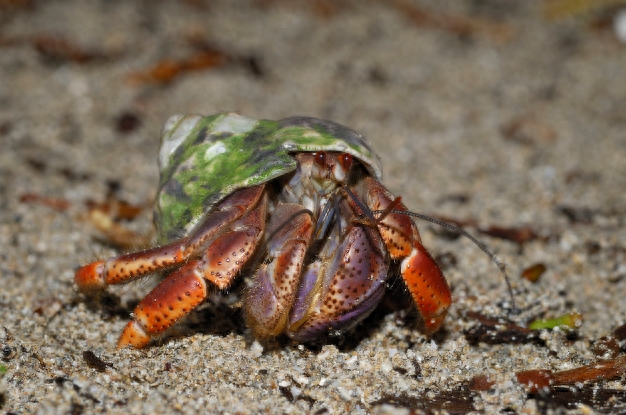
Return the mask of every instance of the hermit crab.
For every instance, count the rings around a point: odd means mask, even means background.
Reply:
[[[422,244],[417,227],[406,213],[406,207],[381,184],[381,165],[367,141],[358,133],[334,122],[308,117],[293,117],[276,121],[251,119],[237,114],[229,113],[205,117],[197,115],[174,116],[165,124],[159,156],[160,180],[154,214],[158,243],[156,247],[91,263],[78,269],[75,274],[75,282],[81,291],[97,291],[114,284],[123,284],[152,273],[160,273],[166,277],[138,304],[118,341],[118,348],[126,346],[143,347],[201,304],[212,290],[230,288],[237,277],[245,278],[243,304],[246,322],[257,338],[263,339],[285,334],[296,341],[309,342],[327,335],[345,332],[363,320],[380,303],[391,275],[399,274],[423,319],[426,330],[435,332],[442,324],[451,301],[450,289],[436,262]]]

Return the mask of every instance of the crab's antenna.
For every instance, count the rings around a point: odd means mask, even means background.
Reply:
[[[506,270],[506,265],[501,261],[487,247],[487,246],[462,228],[440,220],[430,217],[426,215],[408,211],[400,210],[390,210],[386,209],[371,212],[375,214],[400,214],[413,217],[436,224],[459,234],[469,239],[475,244],[498,266],[504,277],[511,300],[511,313],[515,315],[519,312],[515,302],[513,291],[508,274]]]
[[[328,227],[332,219],[336,209],[335,203],[328,202],[324,207],[317,221],[315,231],[315,240],[317,241],[322,239],[325,234]],[[313,218],[313,214],[311,211],[311,215]]]
[[[343,186],[342,188],[346,193],[369,219],[374,223],[378,222],[377,221],[373,214],[377,212],[372,212],[350,189],[348,186]]]

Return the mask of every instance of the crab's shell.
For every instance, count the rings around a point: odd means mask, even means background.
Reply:
[[[155,223],[160,244],[187,235],[221,199],[237,190],[266,182],[295,170],[297,166],[292,154],[299,152],[334,151],[349,153],[363,164],[373,176],[381,180],[382,173],[379,159],[363,136],[352,130],[334,122],[308,117],[292,117],[277,121],[253,119],[232,113],[225,113],[206,117],[197,115],[177,115],[170,118],[164,128],[159,156],[160,180],[155,206]]]

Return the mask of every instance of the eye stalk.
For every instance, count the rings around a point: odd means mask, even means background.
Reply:
[[[343,153],[339,156],[339,160],[341,164],[345,171],[349,171],[352,165],[353,159],[352,155],[348,153]]]
[[[326,169],[331,168],[334,163],[330,160],[328,155],[326,151],[317,151],[314,157],[315,163],[321,167]],[[341,153],[337,155],[337,159],[339,162],[342,168],[346,171],[350,170],[353,162],[353,158],[351,154],[347,153]]]
[[[343,183],[346,179],[346,175],[348,174],[353,163],[353,156],[347,153],[329,152],[321,150],[314,153],[302,153],[302,155],[298,155],[300,162],[303,163],[303,160],[308,159],[308,162],[311,167],[310,176],[320,180],[331,180],[337,183]]]
[[[327,159],[327,153],[324,151],[319,151],[315,153],[315,161],[320,167],[324,168],[326,167]]]

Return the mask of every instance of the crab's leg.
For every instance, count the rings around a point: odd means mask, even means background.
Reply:
[[[278,206],[274,211],[267,230],[267,250],[266,259],[253,277],[251,285],[246,294],[244,303],[247,323],[258,338],[267,338],[281,334],[288,322],[289,312],[293,304],[300,280],[302,266],[314,229],[314,224],[310,212],[298,204],[286,203]]]
[[[258,204],[264,189],[264,185],[238,190],[223,200],[191,236],[177,240],[166,245],[134,253],[125,254],[113,257],[106,260],[97,261],[79,268],[75,274],[75,282],[81,291],[92,291],[101,290],[112,284],[123,284],[142,276],[183,262],[199,252],[233,223]]]
[[[451,302],[451,293],[446,280],[437,264],[430,254],[422,244],[417,227],[409,216],[400,214],[389,214],[376,224],[392,259],[401,260],[401,275],[414,301],[424,320],[425,328],[432,333],[439,328],[444,320]],[[367,205],[372,211],[383,210],[395,200],[393,196],[379,181],[367,176],[358,187],[357,192],[365,200]],[[393,210],[408,210],[401,202]]]
[[[264,231],[267,202],[267,197],[263,195],[257,207],[232,225],[230,229],[215,239],[210,245],[203,256],[186,264],[169,275],[160,283],[138,304],[133,313],[133,319],[126,326],[118,342],[118,349],[128,345],[138,348],[144,347],[152,337],[163,332],[204,301],[207,295],[207,285],[205,280],[211,281],[220,288],[228,287],[236,275],[251,257]]]

